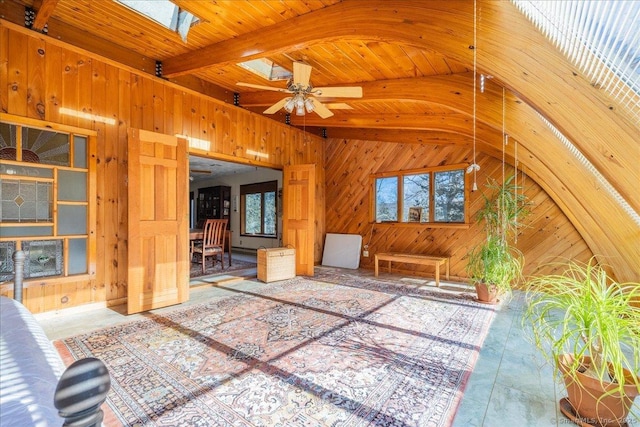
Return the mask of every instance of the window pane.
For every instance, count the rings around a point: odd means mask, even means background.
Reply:
[[[62,272],[63,257],[62,240],[45,240],[43,241],[27,241],[22,243],[24,254],[25,252],[24,275],[25,278],[32,277],[39,277],[60,275]]]
[[[398,221],[398,177],[389,177],[387,178],[377,178],[375,183],[376,209],[376,221]]]
[[[14,279],[13,254],[15,250],[16,242],[10,241],[8,242],[0,242],[0,282]]]
[[[13,165],[8,165],[0,163],[0,174],[12,175],[19,176],[25,176],[47,178],[53,178],[53,169],[47,169],[40,167],[19,166]],[[2,155],[0,152],[0,156]]]
[[[25,226],[23,227],[4,227],[0,228],[0,235],[3,237],[25,237],[48,236],[53,236],[53,226]]]
[[[87,272],[87,239],[70,239],[69,242],[68,270],[69,274],[81,274]]]
[[[58,200],[67,201],[87,201],[87,172],[79,172],[60,170],[58,174],[59,183],[58,190]]]
[[[36,222],[43,221],[48,222],[52,221],[52,184],[49,182],[43,182],[19,180],[9,180],[5,179],[0,182],[0,220],[7,222]]]
[[[429,198],[430,176],[429,174],[418,174],[416,175],[407,175],[403,177],[403,222],[409,222],[409,207],[418,208],[417,210],[412,209],[412,212],[416,212],[421,210],[422,214],[419,218],[420,222],[429,222]],[[412,222],[416,221],[412,217]]]
[[[264,234],[271,235],[276,235],[276,192],[265,192],[264,195]]]
[[[69,166],[69,135],[49,131],[24,127],[22,128],[23,140],[22,155],[25,162],[46,164],[50,165]]]
[[[87,206],[82,205],[78,206],[73,205],[69,206],[65,205],[59,205],[58,208],[59,212],[58,219],[58,234],[60,235],[87,234]]]
[[[261,193],[256,193],[254,194],[245,194],[245,233],[250,234],[260,234],[261,232],[262,213],[261,204]]]
[[[79,168],[87,168],[87,138],[83,136],[74,136],[74,167]]]
[[[464,209],[465,205],[464,201],[465,189],[464,170],[453,170],[455,171],[438,172],[434,173],[435,222],[464,222]]]

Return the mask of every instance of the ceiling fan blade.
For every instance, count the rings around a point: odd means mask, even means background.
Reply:
[[[298,85],[298,84],[305,88],[309,85],[311,70],[312,72],[312,68],[310,65],[300,62],[295,61],[293,64],[293,80],[294,84]]]
[[[278,92],[289,93],[289,90],[285,88],[278,88],[262,85],[251,84],[249,83],[237,82],[239,83],[235,83],[239,86],[248,87],[258,89],[274,91]]]
[[[314,110],[320,117],[324,119],[330,117],[334,115],[334,113],[329,110],[326,106],[317,100],[313,101],[315,109]]]
[[[282,108],[291,98],[292,97],[288,97],[281,100],[274,104],[263,112],[265,114],[272,114],[276,112]]]
[[[361,98],[363,95],[362,91],[362,87],[354,87],[322,87],[314,88],[312,93],[316,97],[340,97]]]

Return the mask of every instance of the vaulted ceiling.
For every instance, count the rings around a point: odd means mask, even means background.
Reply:
[[[302,61],[312,66],[311,81],[314,86],[362,86],[362,99],[326,99],[330,102],[344,102],[351,108],[334,110],[334,116],[323,119],[313,113],[300,117],[291,114],[291,125],[331,138],[347,138],[404,143],[474,145],[482,152],[501,158],[504,149],[507,161],[517,164],[546,190],[575,225],[595,253],[607,258],[621,279],[639,280],[640,202],[638,165],[640,161],[638,118],[587,79],[508,1],[496,0],[465,1],[405,0],[345,0],[229,1],[174,0],[175,4],[202,20],[190,29],[186,43],[179,36],[112,0],[4,0],[2,18],[17,23],[24,23],[24,5],[35,10],[34,29],[41,30],[46,24],[48,35],[127,65],[153,74],[159,60],[164,78],[232,104],[236,92],[240,106],[260,114],[285,94],[237,86],[241,82],[285,88],[285,82],[269,82],[238,66],[237,62],[264,57],[290,70],[293,61]],[[269,117],[285,122],[283,110]],[[479,86],[479,75],[487,76],[482,92]],[[513,143],[503,146],[505,132]]]

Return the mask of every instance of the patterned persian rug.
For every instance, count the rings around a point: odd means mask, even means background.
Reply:
[[[56,345],[67,364],[82,357],[93,356],[102,359],[110,370],[112,385],[107,401],[105,425],[146,426],[332,426],[347,427],[370,426],[443,426],[450,425],[494,313],[494,308],[474,302],[472,294],[451,294],[398,283],[325,271],[313,278],[299,277],[269,284],[244,282],[222,287],[225,291],[208,302],[159,314],[147,313],[148,318],[57,341]]]
[[[199,263],[190,263],[190,278],[220,274],[225,274],[236,271],[251,268],[255,268],[257,264],[251,262],[233,259],[230,267],[226,255],[224,259],[225,265],[224,271],[221,267],[219,259],[214,263],[213,257],[207,257],[205,265],[205,274],[202,273],[202,265]]]

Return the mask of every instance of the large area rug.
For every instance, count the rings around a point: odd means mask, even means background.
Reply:
[[[313,278],[300,277],[270,284],[243,282],[225,286],[208,302],[159,314],[148,313],[148,318],[57,341],[56,345],[67,364],[82,357],[93,356],[102,359],[110,370],[112,385],[107,401],[106,425],[147,426],[342,426],[445,426],[450,425],[494,313],[494,308],[474,302],[472,294],[448,294],[415,286],[325,271]]]
[[[255,268],[258,264],[250,262],[236,259],[232,259],[231,267],[228,262],[229,262],[227,257],[224,258],[225,265],[223,270],[220,261],[218,260],[214,263],[213,257],[207,257],[205,265],[205,273],[202,272],[202,264],[198,263],[190,263],[190,278],[200,277],[204,276],[220,274],[226,274],[250,268]]]

